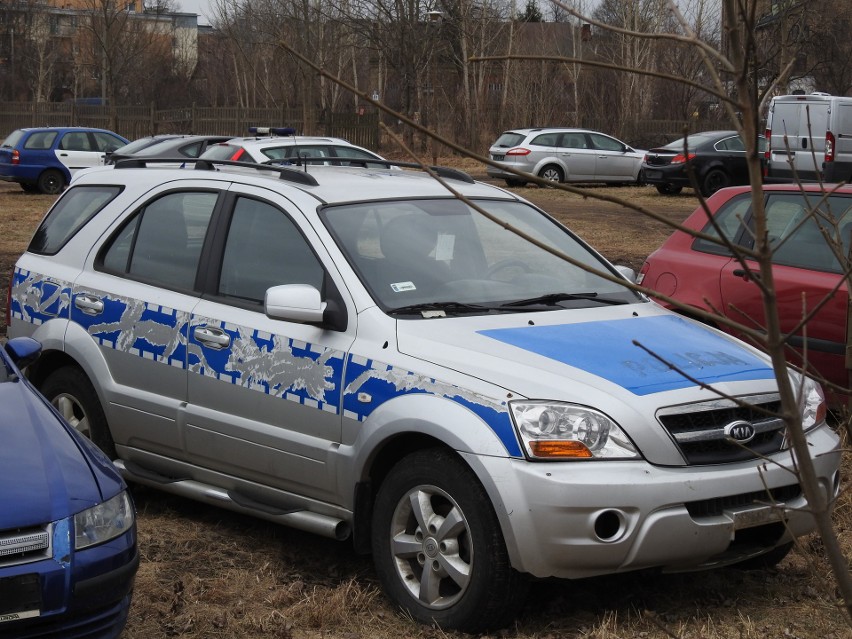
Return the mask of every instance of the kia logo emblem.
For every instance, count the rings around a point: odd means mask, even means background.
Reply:
[[[742,420],[738,420],[726,425],[724,429],[724,433],[727,438],[739,444],[745,444],[751,441],[755,436],[756,432],[754,426],[749,422]]]

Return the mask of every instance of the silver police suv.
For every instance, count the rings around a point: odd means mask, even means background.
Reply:
[[[202,161],[179,170],[133,160],[81,173],[49,211],[14,270],[10,293],[9,336],[33,336],[44,344],[44,354],[28,374],[62,413],[112,457],[128,480],[341,540],[350,539],[357,551],[371,553],[389,599],[419,621],[475,632],[508,624],[519,610],[529,578],[574,578],[648,568],[694,570],[746,561],[770,565],[783,559],[795,538],[814,529],[781,418],[776,380],[767,358],[741,341],[672,313],[631,290],[621,273],[553,218],[512,193],[476,182],[454,170],[424,171],[361,167],[281,167]],[[838,492],[838,437],[825,422],[825,402],[819,385],[790,371],[798,391],[808,442],[822,489],[830,503]]]

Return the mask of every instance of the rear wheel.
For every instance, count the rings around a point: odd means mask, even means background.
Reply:
[[[111,459],[116,459],[115,448],[102,407],[93,386],[83,371],[74,366],[65,366],[49,374],[39,389],[70,425],[83,435],[90,439]]]
[[[527,581],[511,567],[498,521],[488,496],[471,470],[451,452],[441,449],[429,449],[416,452],[400,460],[381,484],[374,507],[372,549],[377,571],[385,591],[403,610],[420,622],[437,624],[443,628],[477,633],[504,626],[512,620],[523,603]]]
[[[673,184],[667,183],[662,184],[657,184],[656,188],[659,193],[665,195],[675,195],[681,192],[683,187],[677,186]]]
[[[539,177],[545,180],[553,182],[564,182],[564,176],[561,168],[555,165],[546,165],[539,173]]]
[[[524,181],[517,179],[512,179],[508,178],[504,180],[506,181],[505,182],[508,187],[520,187],[524,185],[525,183]]]
[[[701,192],[704,197],[708,197],[717,191],[730,185],[730,177],[723,171],[719,169],[712,169],[705,177],[702,186]]]
[[[42,172],[38,179],[37,185],[40,192],[53,195],[59,194],[65,188],[65,179],[63,175],[60,171],[53,169],[49,169]]]

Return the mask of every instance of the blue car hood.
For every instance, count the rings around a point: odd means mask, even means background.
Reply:
[[[23,380],[0,382],[0,487],[0,530],[41,524],[62,519],[103,501],[100,479],[105,483],[103,487],[115,494],[119,490],[114,484],[121,481],[112,470],[113,476],[101,469],[106,460],[59,418],[49,405]]]

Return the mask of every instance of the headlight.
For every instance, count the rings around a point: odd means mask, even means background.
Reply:
[[[135,519],[132,503],[126,491],[123,491],[114,497],[104,502],[75,515],[75,548],[78,550],[108,541],[124,533],[132,527]]]
[[[630,440],[617,424],[600,412],[580,406],[546,401],[510,402],[513,419],[527,453],[531,458],[548,459],[638,459],[640,455]]]
[[[799,377],[796,381],[794,388],[801,391],[799,402],[802,418],[802,427],[804,432],[807,432],[825,421],[827,414],[827,407],[824,393],[819,383],[807,377]]]

